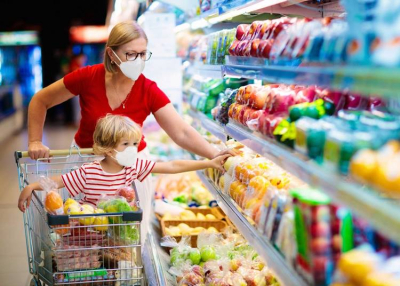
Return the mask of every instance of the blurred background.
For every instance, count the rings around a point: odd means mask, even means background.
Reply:
[[[167,18],[149,17],[146,21],[142,17],[141,24],[145,30],[152,45],[149,49],[153,52],[152,60],[146,64],[145,75],[158,83],[161,89],[168,95],[175,106],[180,110],[182,80],[181,71],[181,61],[177,57],[173,27],[183,21],[183,11],[170,3],[179,1],[123,0],[71,0],[67,2],[54,0],[36,1],[2,1],[2,14],[0,18],[0,179],[3,184],[0,194],[0,267],[0,285],[14,286],[29,285],[31,278],[28,267],[23,217],[17,206],[19,192],[18,175],[14,157],[14,150],[27,150],[28,143],[27,122],[27,110],[31,99],[36,92],[61,78],[66,74],[80,67],[103,62],[104,48],[109,32],[115,23],[125,20],[137,20],[146,14],[169,13]],[[43,137],[43,142],[52,149],[65,149],[69,147],[79,124],[80,112],[78,98],[74,98],[48,110]],[[179,4],[188,7],[197,2],[190,0]],[[166,70],[160,67],[169,66],[168,77],[162,75]],[[160,39],[160,33],[166,37]],[[159,25],[165,29],[158,29]]]

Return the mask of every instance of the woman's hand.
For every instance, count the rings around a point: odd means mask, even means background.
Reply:
[[[230,154],[226,154],[215,157],[214,159],[210,160],[210,167],[217,169],[223,173],[225,173],[225,169],[223,168],[223,164],[224,164],[227,158],[231,156]]]
[[[239,155],[239,152],[237,150],[233,149],[226,149],[222,150],[216,153],[213,158],[216,158],[223,155],[227,155],[234,156]]]
[[[18,208],[23,212],[29,207],[31,202],[33,189],[29,185],[25,187],[21,193],[18,200]],[[25,206],[25,201],[26,203],[26,207]]]
[[[47,146],[43,145],[41,141],[32,141],[34,142],[30,142],[28,146],[28,153],[30,158],[36,160],[42,158],[49,158],[49,153],[50,149]]]

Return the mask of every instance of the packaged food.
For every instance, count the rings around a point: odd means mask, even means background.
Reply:
[[[330,199],[324,194],[314,189],[304,188],[290,190],[292,198],[293,206],[295,216],[297,249],[296,262],[298,271],[303,275],[307,282],[313,285],[330,285],[334,269],[334,261],[331,247],[332,241],[330,203]]]

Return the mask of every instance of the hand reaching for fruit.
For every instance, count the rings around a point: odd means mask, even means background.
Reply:
[[[234,156],[239,155],[239,151],[235,149],[229,148],[225,149],[220,151],[215,155],[213,159],[214,159],[220,156],[227,155],[231,155],[225,158],[227,158],[231,156]]]
[[[218,170],[223,173],[225,172],[225,168],[224,170],[223,166],[225,162],[231,155],[232,154],[225,154],[215,157],[214,159],[210,160],[210,167]]]

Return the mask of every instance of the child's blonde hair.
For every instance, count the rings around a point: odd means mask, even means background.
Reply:
[[[142,134],[140,126],[128,117],[120,115],[107,114],[107,115],[99,119],[97,122],[93,136],[94,145],[93,146],[94,153],[97,155],[105,155],[107,151],[114,148],[122,138],[126,137],[130,139],[140,141]]]

